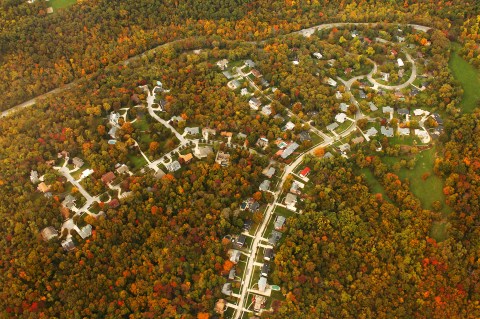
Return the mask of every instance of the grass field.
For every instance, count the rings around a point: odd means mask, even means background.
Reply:
[[[76,0],[50,0],[50,4],[53,9],[59,9],[68,7],[76,3]]]
[[[370,169],[366,168],[364,168],[360,170],[360,174],[362,174],[365,178],[370,189],[371,193],[375,194],[379,193],[382,194],[383,198],[386,200],[390,201],[384,190],[383,186],[382,186],[373,174]]]
[[[460,82],[464,92],[462,100],[459,106],[463,112],[471,112],[475,109],[477,104],[480,99],[480,71],[476,69],[461,57],[459,56],[458,51],[460,48],[460,44],[455,43],[450,57],[449,66],[455,78]]]

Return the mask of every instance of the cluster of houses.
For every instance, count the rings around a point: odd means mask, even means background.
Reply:
[[[281,138],[277,138],[274,143],[277,146],[279,150],[274,155],[283,159],[286,159],[295,152],[300,145],[297,143],[292,141],[288,142],[283,141]],[[263,149],[267,148],[269,144],[269,141],[264,135],[257,140],[256,145],[257,146]]]

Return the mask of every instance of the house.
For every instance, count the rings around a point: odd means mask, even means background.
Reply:
[[[295,128],[295,124],[290,121],[288,122],[287,122],[285,126],[281,129],[283,130],[281,131],[292,130]]]
[[[264,180],[259,186],[259,190],[262,191],[268,191],[270,184],[270,180]]]
[[[43,240],[48,241],[52,239],[53,238],[58,236],[58,231],[54,228],[51,226],[49,226],[45,228],[41,231],[41,235],[43,239]]]
[[[80,179],[83,179],[89,176],[94,173],[94,170],[92,169],[88,169],[84,170],[81,174]]]
[[[419,137],[423,144],[424,143],[428,143],[430,140],[430,136],[429,136],[428,132],[425,131],[420,129],[415,129],[415,135]]]
[[[252,301],[254,301],[254,303],[253,308],[255,312],[259,312],[261,309],[265,307],[266,297],[261,295],[254,295]]]
[[[340,113],[335,116],[335,120],[339,123],[344,123],[347,117],[345,113]]]
[[[122,174],[127,173],[129,172],[129,168],[124,164],[118,164],[115,166],[117,166],[116,170],[118,174]]]
[[[282,158],[285,159],[293,153],[299,146],[297,143],[293,142],[294,143],[289,144],[287,148],[285,149],[281,155]]]
[[[275,230],[272,230],[272,231],[268,239],[268,242],[272,245],[276,245],[276,243],[281,239],[282,235],[283,234]]]
[[[345,69],[344,72],[347,76],[348,75],[353,71],[353,69],[349,67]]]
[[[242,234],[238,236],[236,240],[236,245],[240,247],[240,248],[244,246],[246,240],[246,236],[243,234]]]
[[[229,280],[233,280],[235,279],[236,269],[234,266],[229,272],[228,278]]]
[[[158,179],[163,178],[161,177],[165,176],[165,171],[164,173],[161,169],[157,169],[159,170],[155,172],[154,175],[155,178]]]
[[[249,94],[249,92],[247,88],[242,88],[240,92],[241,95],[243,96]]]
[[[270,178],[274,175],[276,170],[274,169],[276,168],[270,167],[269,167],[267,171],[263,174],[266,176],[269,178]]]
[[[267,283],[267,278],[263,277],[260,277],[259,281],[258,282],[258,287],[260,292],[264,292],[266,291]]]
[[[216,134],[216,130],[214,129],[206,128],[202,128],[202,135],[206,135],[206,134],[215,136]]]
[[[228,62],[230,62],[226,59],[223,59],[221,60],[216,63],[218,67],[222,70],[225,70],[228,66]]]
[[[398,128],[398,130],[397,130],[399,135],[403,136],[407,136],[410,135],[410,129],[408,128]]]
[[[364,138],[363,136],[358,136],[360,137],[357,137],[353,139],[352,140],[352,141],[354,144],[358,144],[363,143],[365,139]]]
[[[241,85],[239,81],[235,79],[233,80],[228,82],[227,85],[230,89],[234,90],[240,87]]]
[[[400,58],[398,58],[397,61],[398,66],[400,67],[404,67],[404,63],[402,59]]]
[[[327,78],[326,83],[333,87],[336,87],[337,86],[337,82],[331,78],[329,78],[331,77]]]
[[[353,30],[351,33],[352,38],[356,38],[359,34],[357,30]]]
[[[118,127],[114,126],[112,127],[111,127],[109,131],[108,132],[108,133],[112,139],[115,139],[116,137],[116,133],[118,129]]]
[[[415,109],[413,112],[415,116],[417,116],[428,115],[429,113],[430,112],[420,109]]]
[[[385,72],[381,72],[382,80],[386,82],[388,82],[390,75],[389,73]]]
[[[78,168],[81,168],[84,164],[83,160],[78,157],[74,157],[72,160],[73,165]]]
[[[75,245],[71,238],[67,238],[61,242],[61,245],[66,252],[71,251],[75,249]]]
[[[230,257],[230,259],[229,260],[235,264],[237,264],[239,261],[241,254],[242,253],[238,250],[237,250],[234,249],[229,251]]]
[[[277,230],[278,230],[282,229],[285,223],[286,219],[284,216],[277,216],[277,217],[274,224],[274,228]]]
[[[222,72],[225,77],[229,80],[233,78],[233,76],[229,71],[225,71],[223,72]]]
[[[316,53],[313,53],[313,56],[318,59],[322,59],[323,57],[324,56],[320,53],[318,52],[314,52]]]
[[[346,112],[348,111],[348,107],[349,107],[347,104],[342,102],[339,107],[342,112]]]
[[[294,194],[300,195],[301,193],[300,189],[303,189],[305,185],[305,184],[302,183],[295,180],[294,180],[290,188],[290,192]]]
[[[393,128],[389,127],[381,126],[381,132],[384,136],[389,137],[393,137],[394,135]]]
[[[399,53],[395,50],[393,49],[392,48],[391,53],[394,57],[395,56]]]
[[[192,153],[190,153],[183,155],[179,155],[179,160],[181,160],[186,164],[190,163],[192,161],[193,157]]]
[[[368,44],[371,44],[373,41],[367,37],[364,37],[363,41]]]
[[[251,203],[250,202],[248,209],[252,212],[254,212],[258,211],[258,210],[260,206],[261,205],[257,202],[255,201]]]
[[[217,314],[222,315],[223,315],[224,312],[226,308],[226,301],[224,299],[220,299],[216,302],[214,310]]]
[[[251,74],[255,76],[257,78],[263,77],[262,76],[262,75],[258,70],[254,69],[252,69],[251,72]]]
[[[298,136],[300,142],[309,141],[311,141],[311,139],[310,135],[308,131],[303,131],[299,133]]]
[[[267,88],[270,86],[269,82],[263,78],[260,80],[261,85]]]
[[[272,248],[266,248],[264,251],[264,260],[269,261],[271,261],[273,258],[274,253]]]
[[[38,172],[33,170],[31,170],[30,178],[31,182],[35,184],[39,182],[40,181],[38,176]]]
[[[109,172],[102,175],[101,179],[104,184],[108,184],[112,182],[116,177],[114,173],[113,172]]]
[[[369,102],[368,104],[371,111],[374,112],[378,110],[378,106],[377,108],[376,106],[373,102]]]
[[[438,124],[439,125],[443,125],[443,120],[439,114],[437,113],[433,113],[432,116],[434,119]]]
[[[185,130],[184,130],[187,134],[192,135],[196,135],[200,133],[199,128],[200,127],[185,127]]]
[[[75,197],[69,194],[69,195],[66,196],[62,203],[62,205],[69,209],[70,209],[75,205],[76,199]]]
[[[350,145],[348,144],[343,144],[339,146],[339,148],[341,152],[345,152],[350,151]]]
[[[397,42],[401,43],[405,41],[405,37],[397,36],[396,39],[397,37]]]
[[[289,193],[288,193],[285,198],[284,203],[285,201],[285,205],[289,206],[292,205],[294,206],[297,201],[297,196],[293,194]]]
[[[327,130],[333,131],[334,129],[338,128],[339,124],[338,126],[338,123],[334,123],[330,124],[326,126]]]
[[[176,160],[166,165],[166,167],[169,172],[173,172],[178,171],[181,167],[180,163]]]
[[[249,59],[244,61],[244,65],[251,68],[254,68],[256,64],[251,60]]]
[[[328,65],[331,67],[333,67],[335,65],[336,61],[335,59],[331,59],[327,61]]]
[[[215,162],[221,165],[222,166],[228,166],[230,161],[230,154],[219,151],[216,156]]]
[[[222,287],[222,293],[228,296],[230,296],[232,294],[231,283],[225,283]]]
[[[397,110],[397,113],[400,115],[409,115],[410,113],[411,112],[407,109],[405,108],[401,108]]]
[[[250,108],[254,110],[258,110],[261,104],[260,99],[259,101],[256,97],[252,97],[249,101]]]
[[[271,104],[267,105],[263,107],[262,108],[261,113],[266,116],[270,116],[272,112],[271,105],[269,105]]]
[[[200,159],[206,158],[208,155],[213,153],[213,151],[212,147],[208,146],[199,147],[198,144],[194,151],[194,156]]]
[[[270,270],[270,268],[269,264],[265,263],[264,263],[261,269],[261,276],[266,277],[268,277],[268,274]]]
[[[269,142],[267,138],[263,137],[261,137],[257,140],[256,144],[258,147],[265,148],[267,147]]]
[[[119,200],[116,198],[113,199],[108,203],[109,207],[113,209],[118,207],[120,204]]]
[[[78,232],[82,239],[84,239],[92,235],[92,226],[89,224],[81,228],[79,232]]]
[[[359,95],[361,99],[365,99],[366,97],[366,93],[362,90],[360,90],[359,93]]]
[[[298,58],[296,58],[291,62],[295,65],[299,65],[299,61]]]
[[[404,69],[400,69],[398,72],[398,77],[401,78],[403,77],[404,73]]]
[[[231,132],[226,131],[222,131],[220,134],[220,136],[225,137],[227,137],[228,138],[233,136],[233,133]]]
[[[246,231],[250,230],[253,224],[252,220],[246,220],[243,225],[243,230]]]
[[[50,191],[50,187],[52,186],[48,185],[47,185],[43,182],[42,182],[37,186],[37,190],[38,190],[43,193],[46,193]]]
[[[308,176],[311,171],[312,170],[308,167],[306,167],[298,174],[302,177],[304,177],[304,178]]]
[[[369,137],[374,136],[376,136],[378,132],[378,130],[374,127],[369,128],[366,132],[365,135]]]
[[[340,91],[336,91],[335,95],[336,99],[342,99],[342,97],[343,97],[341,92]]]
[[[402,92],[398,91],[397,90],[394,94],[394,96],[398,99],[402,99],[403,101],[404,97],[404,94]]]
[[[382,112],[385,114],[388,114],[386,113],[390,114],[394,112],[393,108],[389,106],[384,107],[382,108]]]
[[[324,154],[323,158],[329,159],[334,157],[332,153],[328,152]]]

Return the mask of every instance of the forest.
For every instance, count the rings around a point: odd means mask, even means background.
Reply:
[[[272,266],[271,283],[279,285],[285,301],[272,303],[272,312],[264,311],[261,318],[480,318],[480,228],[479,184],[480,160],[480,110],[463,114],[456,108],[461,99],[461,90],[446,67],[452,40],[462,43],[461,55],[478,68],[478,2],[441,1],[249,1],[245,0],[173,1],[83,1],[48,15],[46,1],[0,0],[0,111],[73,81],[71,89],[39,99],[35,105],[0,120],[0,229],[0,318],[219,318],[213,311],[216,300],[223,297],[219,288],[227,281],[223,269],[228,256],[223,236],[239,233],[250,215],[238,208],[244,200],[254,195],[263,206],[271,199],[258,191],[262,173],[275,151],[273,141],[279,138],[299,142],[301,152],[310,148],[311,142],[302,143],[298,134],[309,127],[302,122],[313,118],[313,125],[321,126],[331,122],[339,102],[334,99],[335,90],[321,82],[320,76],[342,76],[346,67],[363,73],[367,58],[380,63],[387,46],[373,45],[371,50],[355,41],[344,41],[351,29],[319,31],[308,39],[287,33],[317,24],[338,21],[418,23],[439,28],[417,38],[413,32],[406,41],[422,45],[424,70],[436,77],[430,92],[404,101],[408,108],[423,106],[434,108],[446,116],[445,131],[436,142],[435,174],[444,180],[445,203],[452,211],[448,217],[448,238],[438,243],[431,235],[431,224],[443,218],[437,210],[424,209],[407,184],[376,155],[376,140],[357,147],[349,160],[337,156],[330,160],[307,155],[304,163],[311,168],[310,182],[299,205],[303,213],[287,220],[285,235]],[[109,145],[106,122],[110,112],[135,106],[134,94],[144,104],[146,97],[139,85],[153,86],[159,80],[170,91],[162,94],[166,111],[161,117],[181,116],[186,121],[172,124],[182,134],[186,125],[247,134],[245,145],[253,147],[262,135],[272,142],[264,149],[228,148],[231,158],[229,167],[217,164],[212,156],[186,164],[180,171],[158,178],[136,162],[141,150],[153,158],[179,145],[171,131],[153,121],[142,106],[129,114],[131,122],[120,127],[117,144]],[[94,172],[84,183],[87,190],[97,195],[107,190],[100,177],[124,162],[134,173],[120,182],[122,189],[132,193],[115,208],[105,208],[106,216],[98,219],[88,216],[78,222],[93,225],[93,235],[67,254],[57,241],[44,242],[39,233],[45,226],[62,224],[61,200],[73,189],[48,162],[53,159],[59,164],[58,153],[64,150],[83,159]],[[223,57],[231,61],[254,60],[270,85],[279,88],[272,101],[273,113],[286,117],[292,109],[295,129],[284,132],[282,120],[251,113],[247,98],[233,92],[215,63]],[[43,196],[28,179],[33,169],[55,184],[52,197]],[[367,168],[385,191],[385,195],[372,192],[357,171]],[[310,53],[321,49],[327,59],[336,58],[342,67],[327,69],[326,63],[314,64]],[[371,38],[396,32],[394,24],[364,30]],[[396,156],[401,148],[382,138],[385,154]],[[378,104],[394,104],[393,96],[385,95],[374,100]],[[219,138],[213,146],[215,150],[227,150],[226,142]],[[124,61],[153,48],[158,48],[143,56]],[[303,63],[294,69],[291,60],[298,59]],[[244,141],[235,136],[234,142],[241,145]],[[133,140],[139,140],[139,148],[133,148]],[[104,208],[103,203],[96,203],[94,209]]]

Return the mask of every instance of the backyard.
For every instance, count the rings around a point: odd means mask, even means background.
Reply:
[[[68,7],[76,3],[76,0],[50,0],[51,7],[54,9],[59,9]]]

